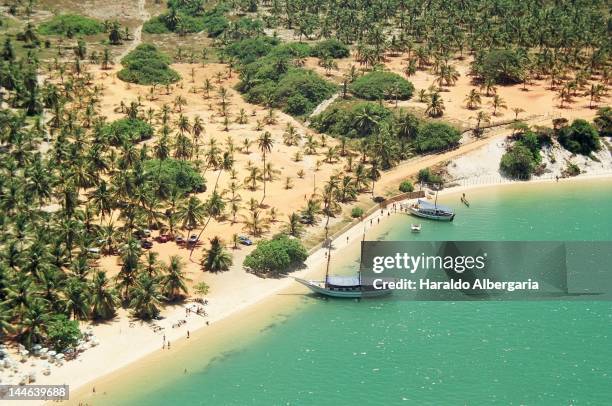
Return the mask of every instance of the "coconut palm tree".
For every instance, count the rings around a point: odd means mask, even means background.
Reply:
[[[170,257],[170,261],[165,270],[164,274],[160,279],[162,293],[167,300],[174,301],[188,293],[188,289],[186,283],[190,281],[185,274],[184,269],[184,264],[182,261],[180,256],[175,255]]]
[[[465,99],[466,105],[468,109],[473,110],[479,107],[482,101],[481,100],[481,96],[479,92],[475,89],[471,89],[469,94],[467,95]]]
[[[497,115],[498,108],[499,109],[504,109],[508,108],[504,100],[497,94],[496,93],[491,101],[491,105],[493,108],[493,116]]]
[[[232,264],[232,257],[225,249],[219,237],[215,236],[210,241],[210,248],[204,251],[204,253],[201,264],[204,271],[217,272],[227,271]]]
[[[203,221],[206,215],[206,206],[200,199],[195,196],[191,196],[181,205],[176,213],[178,220],[182,222],[182,228],[190,231],[198,227]]]
[[[284,231],[288,234],[294,237],[298,238],[302,235],[303,231],[303,225],[301,224],[301,220],[300,215],[295,212],[288,216],[288,220]]]
[[[258,139],[258,146],[262,154],[263,162],[263,169],[264,167],[263,173],[265,174],[266,163],[266,159],[267,153],[270,153],[274,144],[274,141],[270,132],[266,131],[260,135]],[[264,174],[263,179],[263,196],[260,204],[263,203],[266,196],[266,177]]]
[[[90,285],[91,299],[91,314],[93,319],[98,320],[107,320],[115,316],[115,309],[118,303],[117,293],[110,286],[110,282],[104,271],[97,271],[94,275]]]
[[[130,308],[132,308],[135,316],[144,320],[149,320],[157,316],[162,303],[165,298],[161,292],[160,287],[159,279],[150,276],[146,273],[141,273],[138,277],[135,284],[131,290],[129,295],[131,299],[129,303]]]
[[[445,108],[444,103],[442,98],[438,92],[433,92],[430,96],[426,110],[426,114],[432,117],[441,117],[444,113]]]
[[[264,232],[268,230],[270,226],[269,224],[269,220],[263,216],[262,212],[258,210],[254,210],[250,212],[250,216],[243,216],[244,228],[247,230],[254,236],[257,237],[261,236]]]
[[[481,123],[490,123],[490,115],[485,112],[481,111],[479,111],[476,116],[469,118],[474,118],[477,122],[476,126],[474,129],[474,135],[478,137],[482,134]]]

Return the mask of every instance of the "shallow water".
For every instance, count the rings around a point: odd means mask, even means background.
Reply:
[[[273,405],[430,404],[441,405],[526,404],[531,405],[608,404],[612,396],[612,302],[409,302],[388,300],[355,302],[302,296],[294,299],[257,334],[250,330],[243,339],[212,359],[206,349],[189,344],[189,356],[177,355],[177,360],[144,368],[142,372],[123,379],[122,384],[106,395],[87,400],[95,405]],[[608,181],[513,186],[467,192],[472,207],[463,207],[455,194],[440,198],[440,202],[454,207],[458,215],[453,223],[440,223],[422,220],[423,230],[419,235],[410,234],[409,224],[416,219],[399,215],[380,237],[386,240],[422,239],[430,240],[610,240],[612,236],[612,184]],[[178,373],[186,366],[188,374]]]

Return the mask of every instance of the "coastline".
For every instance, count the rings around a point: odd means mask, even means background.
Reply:
[[[191,341],[199,340],[212,350],[228,346],[227,338],[238,330],[242,331],[264,327],[291,302],[295,307],[295,301],[287,301],[287,297],[301,295],[308,291],[304,287],[294,284],[292,278],[284,278],[279,280],[271,280],[267,287],[248,297],[224,312],[220,312],[208,320],[213,324],[207,327],[204,321],[199,323],[190,321],[184,326],[169,333],[167,337],[179,351],[184,346],[191,345],[186,337],[187,327],[192,334]],[[130,337],[130,345],[118,350],[104,343],[82,355],[80,364],[68,364],[64,366],[62,375],[67,377],[65,382],[70,385],[74,400],[82,400],[92,395],[92,389],[96,388],[97,392],[103,391],[121,381],[121,377],[131,376],[135,373],[151,363],[164,362],[164,358],[173,356],[171,351],[161,351],[161,335],[156,335],[157,340],[141,335]],[[352,227],[334,240],[335,251],[331,259],[338,258],[340,262],[349,260],[359,250],[359,243],[365,232],[367,238],[376,237],[386,233],[391,226],[393,217],[378,210],[361,222]],[[446,198],[471,190],[483,190],[512,185],[519,188],[536,186],[542,183],[554,183],[556,179],[535,179],[531,181],[496,183],[451,187],[439,193]],[[307,268],[291,275],[309,278],[321,276],[325,266],[325,249],[319,249],[310,255],[306,262]],[[564,184],[598,180],[606,182],[612,180],[612,173],[605,176],[585,174],[581,176],[558,180]],[[92,371],[91,365],[99,365],[102,359],[106,360],[104,369],[99,367]],[[57,383],[58,373],[49,377],[53,382]],[[234,300],[243,295],[237,290],[233,296]],[[91,358],[96,360],[84,360],[88,353],[92,351]],[[182,308],[171,310],[180,316]],[[109,354],[112,359],[121,358],[114,363],[109,361]],[[209,298],[213,304],[213,294]],[[370,219],[374,225],[369,226]]]

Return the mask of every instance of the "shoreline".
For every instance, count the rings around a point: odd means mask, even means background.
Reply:
[[[197,340],[210,341],[220,340],[219,336],[210,336],[215,332],[225,337],[225,330],[233,330],[236,324],[241,324],[236,328],[243,329],[244,323],[267,324],[275,312],[265,312],[257,311],[263,309],[279,311],[280,298],[286,295],[294,295],[298,292],[307,292],[306,288],[296,285],[290,276],[279,280],[272,280],[270,286],[258,295],[249,298],[238,305],[209,319],[211,332],[206,335],[205,322],[187,324],[192,335]],[[131,376],[133,371],[137,371],[142,363],[148,363],[147,360],[170,356],[169,352],[159,353],[161,341],[151,342],[137,342],[138,351],[119,363],[98,369],[87,377],[75,372],[78,366],[84,367],[86,363],[69,368],[73,365],[68,364],[61,368],[72,372],[66,375],[73,377],[78,376],[78,380],[66,381],[71,387],[74,398],[81,399],[91,395],[92,388],[101,387],[123,376]],[[333,243],[336,248],[333,259],[341,253],[345,261],[351,256],[345,253],[357,247],[364,234],[374,231],[378,234],[387,232],[391,216],[387,215],[388,209],[382,213],[378,210],[334,239]],[[496,183],[449,187],[439,193],[447,197],[467,191],[512,185],[520,187],[537,185],[543,183],[553,183],[556,179],[536,179],[528,181],[512,181],[501,183]],[[291,276],[314,277],[325,269],[325,249],[319,248],[306,259],[307,268],[293,273]],[[585,174],[575,177],[558,180],[566,184],[595,180],[612,181],[612,174],[594,175]],[[186,327],[181,327],[166,337],[173,342],[173,348],[186,346],[189,342],[185,334]],[[98,346],[101,352],[114,351],[103,343]],[[83,358],[88,355],[89,350],[80,357]],[[372,219],[372,226],[367,225]],[[237,291],[234,296],[241,294]]]

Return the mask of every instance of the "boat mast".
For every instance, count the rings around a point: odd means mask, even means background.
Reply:
[[[326,269],[325,282],[325,288],[329,287],[328,286],[328,281],[329,271],[331,256],[331,243],[328,244],[327,261]]]

